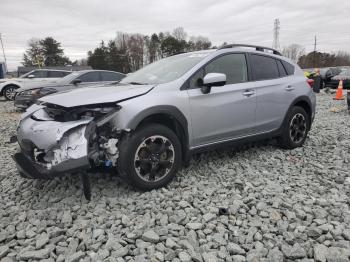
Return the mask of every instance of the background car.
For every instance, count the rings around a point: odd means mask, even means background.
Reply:
[[[96,85],[97,81],[102,84],[106,84],[115,82],[119,82],[126,75],[121,73],[112,71],[98,70],[84,70],[80,71],[74,72],[67,76],[61,79],[57,79],[55,82],[44,85],[44,86],[40,83],[26,87],[18,89],[16,91],[14,103],[15,106],[21,108],[26,108],[33,104],[38,98],[54,93],[84,87],[91,85]]]
[[[324,86],[329,86],[331,81],[332,81],[332,78],[338,75],[342,72],[342,69],[338,67],[334,67],[332,68],[328,68],[324,74],[323,75],[321,70],[321,76],[324,82]]]
[[[21,88],[39,84],[47,83],[66,76],[73,72],[71,71],[63,70],[41,69],[37,69],[23,75],[18,78],[2,79],[0,81],[0,96],[4,96],[8,100],[14,100],[15,90]]]
[[[340,79],[341,80],[343,80],[343,88],[346,89],[350,89],[350,68],[344,68],[339,74],[331,78],[330,82],[328,84],[329,87],[335,89],[338,87]]]

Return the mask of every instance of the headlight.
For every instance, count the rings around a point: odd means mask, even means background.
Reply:
[[[39,95],[44,96],[49,94],[56,93],[57,91],[56,89],[50,88],[43,88],[39,90]]]
[[[40,92],[41,88],[37,88],[35,89],[27,90],[20,92],[20,95],[36,95]]]

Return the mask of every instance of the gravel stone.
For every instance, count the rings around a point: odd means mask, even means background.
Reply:
[[[191,230],[198,230],[202,229],[203,225],[202,223],[189,223],[185,225],[187,226],[186,227],[190,229]]]
[[[142,239],[147,242],[157,243],[159,240],[159,235],[152,230],[148,230],[150,231],[146,231],[142,236]]]
[[[50,253],[50,250],[46,248],[46,249],[37,250],[31,251],[25,251],[19,254],[19,259],[24,260],[31,260],[29,259],[38,260],[48,258]]]
[[[244,249],[239,246],[238,244],[234,243],[228,243],[227,247],[227,251],[232,255],[236,255],[236,254],[240,255],[244,255],[246,253]]]

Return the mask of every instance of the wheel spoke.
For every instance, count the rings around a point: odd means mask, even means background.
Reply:
[[[152,167],[149,174],[149,179],[150,181],[154,181],[156,176],[156,172],[157,170],[156,166],[152,166]]]

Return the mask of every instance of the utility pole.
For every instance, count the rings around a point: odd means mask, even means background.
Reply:
[[[316,50],[317,46],[317,38],[315,34],[314,45],[313,60],[313,66],[316,67],[316,52],[317,48]]]
[[[281,49],[280,48],[279,38],[280,22],[278,18],[274,20],[273,38],[273,48],[277,50]]]
[[[2,34],[0,32],[0,41],[2,48],[3,55],[4,59],[5,67],[5,75],[7,72],[7,62],[4,49],[2,38]]]

